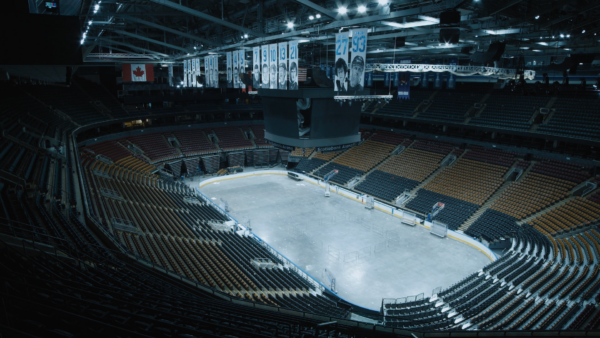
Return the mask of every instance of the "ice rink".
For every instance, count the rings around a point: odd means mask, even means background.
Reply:
[[[381,211],[365,209],[363,204],[332,192],[330,197],[324,197],[324,189],[307,182],[296,182],[283,175],[258,175],[249,177],[228,179],[208,184],[199,189],[206,195],[216,201],[221,198],[228,202],[231,215],[240,222],[249,219],[254,233],[311,275],[328,286],[323,274],[324,269],[330,270],[336,279],[338,295],[355,304],[376,310],[380,308],[382,298],[397,298],[424,293],[424,297],[431,296],[433,289],[440,286],[446,288],[489,263],[490,259],[478,249],[456,240],[431,235],[428,229],[420,226],[412,227],[401,224],[399,219]],[[198,188],[198,181],[187,183]]]

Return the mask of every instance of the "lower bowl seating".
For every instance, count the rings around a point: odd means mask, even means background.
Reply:
[[[330,163],[325,166],[317,171],[315,174],[320,177],[323,177],[332,170],[336,169],[340,172],[332,178],[331,177],[331,181],[344,185],[353,178],[357,176],[360,176],[364,174],[364,172],[357,169],[351,168],[340,164],[334,163]]]
[[[368,175],[365,180],[355,187],[356,190],[369,194],[387,201],[392,201],[406,190],[411,190],[418,185],[418,181],[413,180],[377,170]]]
[[[518,230],[518,226],[516,224],[517,219],[513,217],[492,209],[487,209],[464,233],[473,237],[479,238],[481,237],[488,241],[492,241],[508,235]]]
[[[417,196],[409,202],[406,206],[408,208],[424,214],[430,213],[434,204],[438,202],[446,203],[444,209],[439,212],[434,219],[448,225],[448,229],[455,230],[471,216],[479,207],[478,205],[447,196],[424,189],[419,189],[417,192]]]

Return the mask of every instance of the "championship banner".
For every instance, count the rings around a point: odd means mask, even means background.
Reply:
[[[269,88],[269,67],[268,46],[261,46],[261,66],[262,84],[262,88]]]
[[[427,72],[422,72],[421,75],[421,87],[424,88],[428,88],[428,79]],[[429,59],[423,59],[422,64],[429,64]]]
[[[238,53],[239,52],[235,51],[233,53],[233,88],[239,88],[239,81],[238,62]]]
[[[259,87],[260,89],[260,47],[253,47],[253,60],[252,64],[253,68],[252,74],[253,84],[253,90],[257,91]]]
[[[348,33],[337,33],[336,36],[335,52],[335,56],[334,85],[334,91],[341,92],[348,92],[348,81],[347,77],[348,69],[348,54],[349,50],[348,45]]]
[[[187,85],[188,87],[192,87],[193,85],[190,74],[191,74],[191,64],[190,60],[189,60],[184,61],[187,63],[187,71],[186,75],[187,79]]]
[[[187,87],[187,79],[188,81],[187,74],[187,67],[188,65],[186,60],[183,61],[183,66],[182,87]]]
[[[173,87],[173,66],[174,65],[170,64],[168,66],[168,80],[169,86]]]
[[[227,52],[226,57],[226,64],[227,70],[226,68],[227,78],[227,87],[229,88],[233,88],[232,77],[232,54],[231,52]]]
[[[449,76],[447,80],[447,89],[455,89],[455,82],[456,78],[454,74],[448,72],[446,73],[449,73]],[[454,66],[458,65],[457,59],[450,59],[449,64],[450,65]]]
[[[289,44],[289,90],[298,90],[298,41],[290,41]]]
[[[239,52],[238,50],[239,57],[238,55],[238,76],[237,74],[238,84],[239,88],[246,88],[246,85],[240,80],[240,76],[239,75],[245,73],[245,52],[244,50],[240,50]]]
[[[196,67],[195,61],[196,60],[192,59],[190,61],[189,59],[191,66],[190,79],[191,87],[198,87],[196,86],[195,75],[196,70],[195,65]]]
[[[399,74],[398,93],[398,99],[410,99],[410,76],[411,76],[410,72],[400,72]],[[408,58],[410,59],[402,59],[400,60],[400,64],[408,64],[412,63],[412,59]]]
[[[373,85],[373,78],[374,72],[372,71],[365,74],[365,87],[372,87]]]
[[[269,46],[269,88],[272,89],[277,89],[277,59],[278,61],[277,54],[277,44],[272,44],[270,45]]]
[[[287,58],[287,42],[283,42],[278,44],[279,51],[278,64],[278,89],[283,90],[287,90],[288,61]]]
[[[199,80],[200,76],[201,76],[200,63],[200,58],[196,58],[195,60],[196,64],[196,72],[195,77],[194,79],[197,87],[202,87],[202,85]]]
[[[354,29],[350,31],[352,38],[352,50],[350,66],[350,71],[349,92],[355,93],[364,89],[364,82],[366,62],[367,36],[367,28],[361,29]]]

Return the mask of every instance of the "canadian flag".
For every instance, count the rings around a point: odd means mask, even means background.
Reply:
[[[154,80],[153,68],[153,64],[122,64],[123,77],[123,81],[144,82],[153,82]]]

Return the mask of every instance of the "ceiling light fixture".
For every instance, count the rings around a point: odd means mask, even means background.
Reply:
[[[569,38],[570,38],[570,34],[567,34],[566,37]]]
[[[362,5],[361,4],[358,8],[358,12],[361,13],[365,13],[367,9],[366,6]]]
[[[342,6],[343,7],[339,7],[338,10],[338,12],[343,15],[347,13],[347,8]]]
[[[309,18],[309,20],[314,20],[314,16],[312,15],[310,15]]]
[[[540,18],[540,16],[538,15],[536,16],[535,17],[536,20]]]
[[[316,18],[318,19],[322,17],[321,16],[320,14],[316,14]]]
[[[294,27],[294,23],[292,22],[288,22],[287,25],[288,28],[291,29]]]
[[[388,2],[388,0],[378,0],[379,5],[383,6],[387,4]]]
[[[244,38],[248,38],[248,34],[244,34]]]
[[[582,34],[583,34],[587,31],[585,30],[586,29],[582,30]]]

